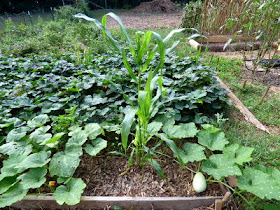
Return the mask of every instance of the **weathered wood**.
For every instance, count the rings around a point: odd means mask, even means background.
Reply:
[[[227,191],[229,192],[225,192],[227,193],[225,194],[223,199],[222,200],[224,206],[229,200],[230,200],[231,196],[232,195],[230,191]]]
[[[226,43],[228,40],[233,38],[233,35],[213,35],[215,36],[210,36],[204,37],[197,39],[197,42],[202,43],[208,43],[206,42],[215,43]],[[237,35],[236,37],[235,35],[233,42],[240,41],[252,41],[256,39],[253,37],[246,37],[242,35]]]
[[[269,134],[271,134],[269,130],[258,120],[257,119],[247,108],[237,97],[222,81],[219,77],[216,77],[219,82],[221,86],[229,92],[228,94],[230,98],[230,100],[235,107],[242,113],[246,120],[252,124],[259,129],[268,133]]]
[[[222,210],[223,204],[222,200],[215,200],[215,210]]]
[[[114,206],[118,206],[126,209],[130,209],[132,207],[137,210],[140,209],[167,209],[186,210],[195,208],[203,206],[208,206],[214,203],[216,199],[220,200],[224,198],[220,196],[214,197],[107,197],[103,196],[99,197],[91,196],[83,196],[80,203],[76,205],[72,206],[64,205],[61,206],[56,203],[55,199],[51,196],[27,196],[22,200],[17,202],[11,205],[12,207],[26,209],[42,209],[46,208],[51,209],[73,209],[77,208],[84,209],[103,209],[109,207],[113,208]]]
[[[190,41],[189,39],[189,43],[191,46],[192,47],[197,50],[200,48],[200,44],[196,41],[191,39]]]

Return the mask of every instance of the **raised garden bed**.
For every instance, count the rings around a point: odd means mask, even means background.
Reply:
[[[261,44],[259,41],[255,41],[254,38],[246,38],[242,35],[238,35],[234,38],[233,42],[229,44],[226,48],[224,48],[228,40],[229,40],[233,37],[232,36],[222,35],[219,35],[215,36],[210,36],[205,38],[201,38],[196,40],[190,40],[189,42],[192,47],[197,50],[201,48],[202,51],[208,50],[212,52],[234,51],[241,51],[246,50],[244,51],[252,50],[256,50],[260,48]],[[273,48],[277,48],[278,46],[277,42],[273,43]]]
[[[200,207],[207,206],[214,204],[216,200],[220,200],[225,197],[194,197],[190,198],[182,197],[123,197],[104,197],[84,196],[81,198],[81,202],[79,204],[72,206],[64,205],[60,206],[56,203],[55,199],[51,196],[26,196],[24,199],[12,205],[12,207],[18,208],[29,209],[67,209],[71,208],[86,209],[112,209],[117,206],[126,209],[168,209],[187,210]]]

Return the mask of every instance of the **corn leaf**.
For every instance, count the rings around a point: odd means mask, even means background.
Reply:
[[[122,123],[121,135],[122,139],[122,145],[124,149],[127,149],[128,135],[129,137],[131,127],[135,119],[135,115],[138,110],[139,109],[133,108],[129,108],[126,112],[125,117]]]

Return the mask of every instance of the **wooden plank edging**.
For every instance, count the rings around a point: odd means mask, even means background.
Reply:
[[[27,196],[22,200],[17,202],[11,205],[11,207],[27,209],[42,209],[46,208],[51,209],[73,209],[77,208],[86,209],[102,209],[110,207],[119,206],[126,209],[130,209],[132,206],[134,210],[140,209],[167,209],[186,210],[195,208],[203,206],[208,206],[212,204],[217,200],[223,199],[223,196],[197,197],[126,197],[86,196],[82,196],[79,204],[73,206],[63,205],[58,205],[53,197],[54,196]]]
[[[228,95],[230,98],[231,103],[242,113],[246,120],[252,124],[259,129],[266,132],[266,133],[271,134],[269,130],[251,113],[248,109],[237,97],[222,81],[219,77],[216,77],[221,86],[222,87],[229,92]]]

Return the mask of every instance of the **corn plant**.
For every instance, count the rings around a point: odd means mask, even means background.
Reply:
[[[101,29],[107,41],[111,43],[115,50],[121,54],[123,62],[133,82],[137,85],[138,99],[138,103],[137,107],[129,106],[122,123],[121,135],[122,139],[122,146],[126,151],[129,147],[128,142],[129,136],[131,133],[131,128],[134,122],[137,121],[135,134],[131,134],[134,136],[134,140],[132,141],[133,147],[130,160],[132,160],[135,152],[137,163],[141,165],[145,161],[147,156],[145,154],[149,153],[147,147],[146,148],[148,141],[162,128],[162,123],[158,122],[151,122],[152,117],[155,116],[159,103],[160,98],[164,97],[166,91],[163,87],[162,74],[162,70],[166,53],[170,52],[178,45],[179,41],[174,42],[170,48],[166,47],[167,43],[174,34],[182,31],[185,29],[177,29],[170,32],[164,39],[157,33],[153,31],[142,32],[140,31],[136,33],[135,43],[132,41],[123,24],[119,17],[113,13],[109,13],[104,15],[101,23],[97,20],[82,14],[75,15],[75,17],[94,22],[97,27]],[[116,20],[119,24],[123,35],[128,45],[127,47],[129,52],[133,57],[133,59],[137,67],[133,68],[131,64],[128,60],[128,54],[127,49],[120,45],[118,41],[113,38],[110,32],[106,27],[107,17],[109,16]],[[150,64],[158,52],[159,57],[158,66],[151,68]],[[143,82],[142,74],[148,70],[148,75],[146,81]],[[154,159],[150,159],[150,163],[158,169],[158,164]],[[152,49],[150,46],[152,38],[155,38],[156,45]],[[125,99],[129,100],[128,96],[123,94]],[[154,97],[154,93],[157,88],[157,92]]]

